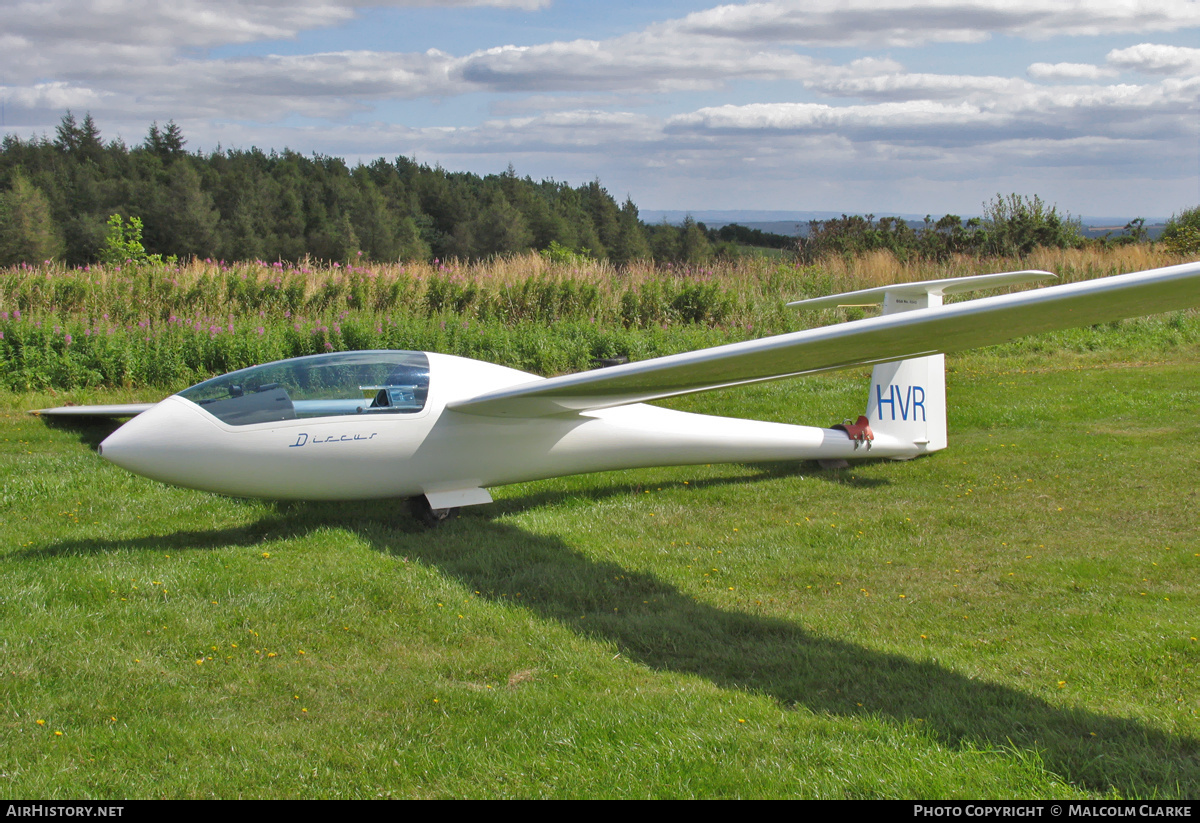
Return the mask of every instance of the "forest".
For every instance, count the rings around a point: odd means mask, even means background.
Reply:
[[[68,110],[51,136],[5,136],[0,144],[0,265],[54,261],[75,266],[145,257],[172,260],[374,262],[473,260],[538,251],[558,262],[603,260],[618,268],[636,261],[698,265],[715,259],[734,259],[748,247],[792,254],[806,264],[824,257],[888,250],[899,259],[944,260],[955,253],[982,256],[1026,254],[1036,247],[1077,248],[1085,245],[1077,222],[1035,196],[999,195],[984,206],[984,217],[966,220],[950,214],[916,228],[896,217],[850,216],[810,223],[800,239],[732,225],[711,230],[689,218],[681,225],[644,223],[631,197],[619,204],[597,179],[581,185],[519,177],[511,165],[503,173],[484,176],[432,167],[403,156],[352,166],[341,158],[255,148],[191,152],[178,124],[151,125],[142,143],[131,147],[118,138],[106,142],[90,113],[79,120]],[[1196,212],[1163,235],[1169,243],[1184,230],[1180,252],[1196,242]],[[1136,219],[1122,236],[1101,242],[1141,242],[1145,237]]]
[[[559,248],[617,263],[654,256],[668,259],[685,255],[686,228],[663,232],[643,226],[630,199],[620,206],[597,180],[574,188],[562,182],[518,178],[513,170],[486,176],[451,172],[401,157],[351,167],[340,158],[252,148],[190,153],[179,126],[152,124],[143,143],[131,147],[118,140],[105,142],[91,114],[78,121],[68,112],[51,138],[6,136],[0,149],[0,183],[5,231],[0,239],[0,264],[59,259],[72,266],[100,261],[112,214],[141,221],[140,240],[147,252],[165,257],[297,261],[307,258],[334,262],[360,256],[379,261],[480,258],[535,249]],[[696,226],[690,227],[693,245],[706,239]]]

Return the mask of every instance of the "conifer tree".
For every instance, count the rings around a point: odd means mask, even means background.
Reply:
[[[52,216],[49,202],[43,193],[18,172],[14,177],[11,190],[0,196],[0,265],[11,265],[23,262],[36,263],[60,257],[63,251],[63,241]]]
[[[652,256],[651,249],[639,218],[639,211],[628,196],[621,208],[619,218],[619,231],[616,245],[611,255],[614,265],[624,265],[639,260],[649,260]]]
[[[80,137],[78,123],[69,108],[56,128],[56,135],[55,146],[61,151],[69,153],[78,148]]]
[[[711,248],[704,229],[703,224],[698,224],[689,213],[685,218],[680,239],[680,261],[690,264],[696,265],[707,261],[711,253]]]

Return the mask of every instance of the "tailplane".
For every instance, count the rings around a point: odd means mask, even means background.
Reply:
[[[874,436],[915,447],[915,454],[937,451],[947,447],[945,371],[943,353],[877,364],[873,369],[866,412],[867,422]],[[919,310],[935,310],[943,304],[943,295],[1056,279],[1048,272],[1028,270],[1024,271],[898,284],[789,303],[790,306],[814,309],[882,304],[882,315]]]

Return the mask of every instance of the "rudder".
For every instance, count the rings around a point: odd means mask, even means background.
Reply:
[[[938,354],[924,357],[876,365],[872,372],[866,415],[875,434],[917,446],[920,453],[936,451],[947,447],[946,400],[944,369],[945,355]]]

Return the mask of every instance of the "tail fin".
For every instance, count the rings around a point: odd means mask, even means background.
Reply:
[[[940,450],[947,446],[946,399],[944,372],[944,354],[875,365],[873,370],[866,414],[874,433],[900,442],[914,444],[920,453]]]
[[[874,436],[914,445],[918,454],[943,449],[947,446],[946,402],[944,354],[933,355],[877,364],[873,369],[866,413]],[[882,315],[917,310],[935,310],[943,304],[943,295],[1051,279],[1056,276],[1047,272],[1031,270],[899,284],[790,303],[788,305],[811,309],[882,304]]]

